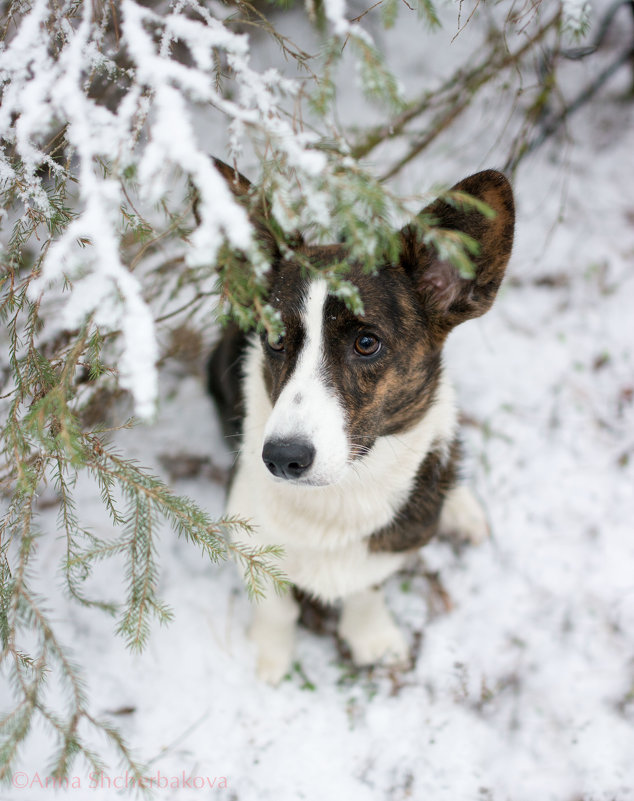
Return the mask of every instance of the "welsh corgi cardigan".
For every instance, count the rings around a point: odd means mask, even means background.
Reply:
[[[365,313],[356,317],[339,299],[329,294],[325,280],[305,277],[294,261],[277,253],[263,216],[255,222],[272,253],[269,302],[281,314],[286,334],[273,344],[263,335],[246,335],[235,327],[226,328],[209,361],[209,388],[219,407],[225,434],[241,436],[239,455],[228,498],[227,513],[252,520],[254,535],[243,534],[245,544],[283,546],[282,570],[295,586],[325,603],[341,601],[340,634],[358,665],[407,663],[409,646],[385,605],[380,583],[403,566],[408,554],[426,544],[439,531],[477,542],[488,535],[485,516],[469,489],[457,483],[460,450],[454,392],[443,371],[442,346],[453,327],[490,309],[498,290],[511,252],[514,230],[514,203],[511,187],[503,174],[488,169],[466,179],[453,187],[485,202],[496,213],[493,218],[438,200],[423,210],[445,229],[465,232],[478,243],[474,279],[465,279],[431,247],[424,245],[411,225],[400,231],[402,244],[399,262],[380,264],[372,275],[351,264],[349,278],[359,288]],[[298,606],[291,593],[281,596],[272,591],[256,606],[250,634],[257,647],[259,677],[278,684],[291,666]],[[347,258],[344,245],[312,246],[298,241],[295,248],[315,266],[324,267]],[[239,198],[249,192],[249,181],[219,161],[216,165]]]

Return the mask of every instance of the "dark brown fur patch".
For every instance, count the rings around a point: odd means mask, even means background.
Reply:
[[[236,437],[240,435],[243,413],[243,404],[241,384],[242,375],[240,365],[246,342],[246,335],[235,324],[230,323],[224,330],[221,338],[212,353],[207,365],[207,374],[208,390],[216,402],[219,411],[224,437]]]
[[[266,335],[262,334],[261,341],[264,354],[263,375],[268,395],[274,405],[285,385],[293,373],[305,339],[305,333],[301,318],[309,282],[303,278],[299,266],[291,264],[273,268],[270,281],[269,304],[280,312],[285,331],[283,351],[277,352],[268,347]]]
[[[427,543],[437,532],[443,504],[447,494],[456,482],[460,457],[460,445],[458,440],[454,440],[448,456],[436,451],[429,453],[419,467],[413,489],[406,503],[398,512],[392,522],[369,537],[368,543],[370,552],[402,552],[419,548]]]
[[[397,268],[386,268],[373,277],[354,269],[350,273],[351,280],[358,286],[365,311],[363,317],[354,316],[340,300],[330,296],[325,305],[325,378],[336,393],[346,414],[347,432],[353,447],[353,457],[362,457],[373,444],[376,438],[404,431],[417,423],[433,400],[439,376],[440,354],[426,334],[426,318],[413,293],[410,281],[403,271]],[[377,355],[366,359],[355,352],[355,339],[365,334],[377,336],[382,345]]]

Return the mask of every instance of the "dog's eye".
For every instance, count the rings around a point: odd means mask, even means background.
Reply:
[[[381,349],[381,342],[379,338],[371,334],[365,333],[357,337],[354,344],[354,348],[357,354],[364,357],[375,355]]]
[[[276,353],[280,353],[284,351],[285,347],[285,340],[283,335],[273,342],[267,339],[267,344],[270,349]]]

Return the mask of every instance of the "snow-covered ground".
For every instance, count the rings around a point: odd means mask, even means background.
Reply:
[[[516,178],[517,238],[507,280],[491,313],[456,330],[447,347],[447,362],[464,412],[469,474],[489,513],[494,535],[489,543],[457,553],[446,543],[426,546],[419,562],[387,583],[389,603],[409,635],[416,661],[409,673],[355,669],[343,656],[333,635],[300,629],[295,671],[278,689],[262,686],[254,677],[254,653],[244,634],[251,610],[236,569],[229,564],[211,567],[195,550],[165,530],[161,546],[161,591],[176,616],[168,628],[155,628],[145,653],[132,656],[114,635],[111,619],[64,601],[53,569],[64,552],[53,509],[42,510],[40,560],[50,566],[50,586],[37,587],[51,596],[58,631],[84,668],[93,710],[114,720],[154,777],[165,777],[158,797],[179,799],[223,796],[240,801],[291,800],[416,801],[626,801],[634,798],[634,199],[634,105],[623,98],[633,76],[626,67],[570,122],[566,139],[554,138],[520,166]],[[159,422],[121,434],[120,448],[167,477],[176,455],[207,457],[221,469],[231,463],[200,373],[172,367],[163,374]],[[436,181],[453,182],[484,166],[502,166],[514,121],[507,127],[502,95],[492,90],[393,182],[402,195],[423,191]],[[404,8],[395,30],[377,34],[408,95],[434,83],[469,52],[467,31],[453,43],[455,8],[444,16],[454,23],[430,36]],[[45,732],[36,730],[17,766],[30,786],[0,789],[0,799],[50,799],[53,790],[41,789],[51,748]],[[204,465],[197,475],[174,479],[174,488],[221,516],[224,492],[219,472]],[[59,790],[55,797],[110,799],[126,779],[115,763],[98,783],[76,766],[76,789]],[[80,511],[90,529],[106,534],[110,523],[88,483],[79,485]],[[566,65],[561,82],[572,96],[603,64],[600,57]],[[345,120],[361,121],[366,112],[353,81],[341,85],[341,113]],[[106,597],[121,580],[117,566],[106,564],[91,588]],[[606,45],[607,59],[633,35],[626,14]],[[302,11],[288,13],[284,24],[300,34]],[[400,147],[394,143],[372,158],[394,160]],[[272,60],[274,51],[261,43],[261,61]]]

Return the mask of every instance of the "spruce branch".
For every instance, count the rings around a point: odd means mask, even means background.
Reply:
[[[283,549],[273,545],[251,547],[237,541],[230,541],[227,547],[243,568],[246,587],[250,598],[256,600],[265,596],[268,582],[278,594],[288,590],[289,584],[283,573],[270,559],[279,559],[283,554]]]

